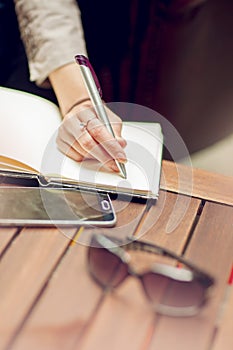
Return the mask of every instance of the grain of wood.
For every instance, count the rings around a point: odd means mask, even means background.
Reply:
[[[4,227],[0,228],[0,258],[2,254],[2,253],[10,243],[15,235],[17,234],[18,230],[18,229],[13,227],[7,228],[2,228]]]
[[[222,301],[225,302],[224,307],[224,311],[223,315],[219,316],[221,317],[220,322],[217,323],[217,329],[216,336],[214,339],[211,350],[229,350],[233,349],[233,339],[232,335],[233,325],[233,319],[232,315],[233,311],[233,287],[231,284],[231,292],[227,299],[228,300]]]
[[[161,181],[161,189],[170,190],[168,191],[176,192],[189,195],[200,198],[226,204],[233,205],[233,177],[229,176],[225,176],[215,173],[209,172],[204,170],[192,168],[180,164],[172,163],[174,162],[163,161],[163,169]]]
[[[155,350],[168,349],[172,347],[173,350],[197,350],[207,350],[212,337],[218,312],[219,305],[223,297],[227,280],[232,263],[233,239],[232,231],[233,223],[233,207],[211,203],[206,203],[200,219],[186,253],[186,257],[200,267],[204,269],[215,277],[216,281],[216,285],[213,289],[209,304],[207,306],[200,315],[192,318],[180,319],[175,318],[161,317],[160,321],[156,324],[155,332],[150,345],[149,350]],[[225,346],[224,350],[230,350],[231,348]]]
[[[67,238],[56,229],[38,229],[29,228],[23,230],[4,255],[1,261],[0,268],[0,313],[2,316],[0,319],[0,348],[4,349],[14,333],[17,329],[32,306],[45,284],[50,274],[58,262],[69,242]]]

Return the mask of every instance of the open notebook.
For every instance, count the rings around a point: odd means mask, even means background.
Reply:
[[[57,106],[46,100],[30,94],[0,87],[0,172],[8,171],[15,176],[36,177],[43,178],[43,185],[59,183],[67,184],[87,189],[95,189],[112,193],[119,193],[133,197],[150,198],[157,198],[159,189],[163,142],[163,138],[160,125],[156,123],[124,122],[122,133],[127,142],[126,152],[128,161],[126,165],[127,177],[126,181],[119,175],[108,170],[95,160],[86,160],[80,163],[73,161],[57,150],[56,141],[57,130],[61,122],[61,117]]]

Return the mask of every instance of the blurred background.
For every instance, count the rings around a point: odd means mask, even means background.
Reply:
[[[139,104],[153,109],[169,120],[179,132],[192,156],[194,166],[229,175],[233,175],[233,61],[233,0],[126,0],[110,1],[78,0],[81,12],[88,54],[102,86],[105,102],[119,101]],[[0,84],[38,94],[57,102],[52,91],[39,88],[29,82],[27,63],[17,27],[17,22],[13,12],[9,22],[4,16],[0,20],[1,41],[5,43],[5,52],[0,52],[1,62]],[[12,54],[20,56],[18,62],[10,65]],[[123,115],[122,119],[135,119],[135,116]],[[169,159],[170,155],[165,149],[164,157]],[[8,7],[13,6],[13,2],[9,1]],[[181,152],[180,157],[183,163],[183,156]]]

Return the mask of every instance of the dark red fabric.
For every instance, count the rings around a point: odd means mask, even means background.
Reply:
[[[120,60],[116,59],[114,66],[106,65],[97,67],[102,84],[106,101],[123,101],[136,103],[153,109],[160,113],[171,122],[181,135],[190,151],[193,152],[210,145],[233,132],[233,106],[231,102],[233,94],[233,72],[232,68],[233,56],[233,22],[232,18],[233,8],[233,2],[228,0],[185,1],[181,0],[174,1],[156,0],[132,0],[130,10],[130,25],[127,33],[128,39],[125,44]],[[129,120],[133,116],[128,116]]]

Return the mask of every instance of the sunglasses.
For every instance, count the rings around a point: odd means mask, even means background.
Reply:
[[[128,237],[126,241],[121,241],[117,239],[100,234],[96,234],[92,236],[91,243],[88,250],[88,266],[90,274],[99,285],[103,288],[109,290],[113,289],[120,285],[128,276],[134,276],[140,280],[145,293],[153,308],[157,313],[169,316],[181,317],[196,315],[207,302],[209,289],[214,283],[214,279],[210,276],[180,256],[164,248],[148,242],[135,240],[135,237]],[[137,250],[164,256],[171,258],[177,261],[182,267],[173,266],[163,263],[158,263],[154,264],[146,271],[142,273],[137,273],[129,263],[131,258],[127,250]]]

